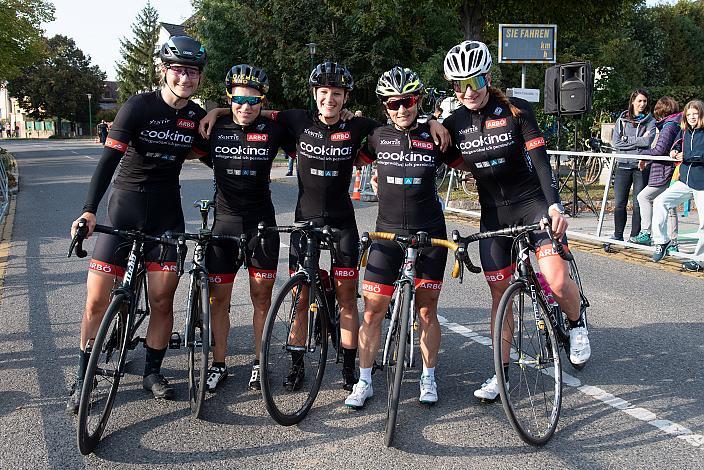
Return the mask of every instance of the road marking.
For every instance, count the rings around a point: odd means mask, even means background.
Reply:
[[[629,402],[598,387],[582,384],[581,380],[563,371],[563,384],[575,388],[584,394],[628,415],[646,423],[671,436],[682,440],[695,447],[704,447],[704,435],[695,433],[688,428],[671,421],[657,418],[656,414],[644,408],[638,407]],[[450,321],[438,314],[438,320],[441,325],[481,345],[492,347],[490,338],[478,334],[466,327]]]

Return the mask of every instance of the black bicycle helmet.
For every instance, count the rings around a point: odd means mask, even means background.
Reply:
[[[207,54],[200,42],[189,36],[174,36],[161,46],[159,54],[162,63],[169,64],[176,63],[198,67],[201,71],[207,63]]]
[[[262,95],[266,95],[269,89],[269,82],[268,77],[264,70],[247,64],[240,64],[232,67],[228,72],[226,76],[226,92],[228,97],[232,97],[232,89],[238,86],[250,87],[259,91]]]
[[[324,87],[333,87],[342,88],[351,91],[354,85],[354,81],[352,75],[344,65],[334,62],[326,61],[317,65],[310,75],[309,80],[309,84],[311,88]]]

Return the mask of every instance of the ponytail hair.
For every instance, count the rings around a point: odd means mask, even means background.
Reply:
[[[509,109],[514,117],[518,117],[521,113],[520,109],[515,106],[511,104],[508,98],[500,89],[495,87],[489,86],[488,90],[489,94],[493,97],[500,103]]]

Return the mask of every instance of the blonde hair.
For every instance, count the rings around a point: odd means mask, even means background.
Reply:
[[[513,117],[518,117],[521,112],[517,107],[510,103],[509,99],[506,96],[500,89],[493,87],[489,86],[488,90],[489,94],[495,98],[500,103],[511,110]]]
[[[697,123],[693,128],[704,128],[704,103],[700,100],[693,100],[688,102],[685,106],[683,110],[680,127],[683,131],[687,129],[688,123],[686,115],[687,115],[688,110],[693,108],[697,110],[699,115]]]

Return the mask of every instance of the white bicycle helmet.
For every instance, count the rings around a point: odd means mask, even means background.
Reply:
[[[375,92],[378,97],[383,100],[389,97],[412,93],[415,94],[423,92],[424,85],[421,81],[417,73],[408,68],[404,68],[399,66],[395,66],[390,70],[383,73],[378,80]]]
[[[460,80],[469,78],[488,73],[492,65],[492,57],[485,43],[475,41],[465,41],[453,47],[446,55],[444,62],[444,72],[446,80]]]

